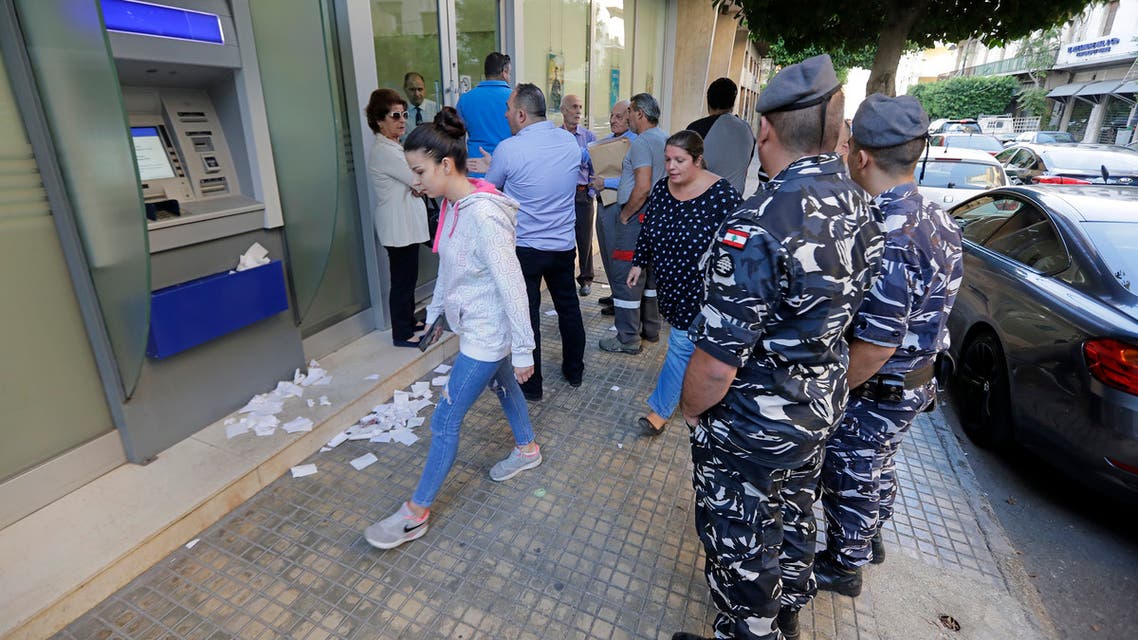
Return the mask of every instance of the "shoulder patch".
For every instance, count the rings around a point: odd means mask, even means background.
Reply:
[[[729,246],[740,249],[744,248],[746,242],[749,237],[749,233],[738,229],[728,228],[720,239],[720,242]]]

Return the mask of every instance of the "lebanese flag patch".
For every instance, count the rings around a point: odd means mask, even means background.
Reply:
[[[744,248],[746,242],[749,237],[749,233],[741,230],[733,229],[728,229],[720,240],[722,243],[732,247],[740,249]]]

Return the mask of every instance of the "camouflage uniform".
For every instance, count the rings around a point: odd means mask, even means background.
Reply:
[[[885,216],[886,236],[881,275],[858,309],[852,332],[855,339],[882,346],[898,348],[877,374],[898,377],[933,366],[937,354],[949,347],[947,320],[962,278],[961,232],[955,222],[937,204],[925,201],[912,182],[881,193],[875,200]],[[840,566],[851,570],[870,561],[870,540],[881,523],[890,517],[896,489],[894,457],[912,422],[935,399],[935,381],[904,390],[900,403],[863,396],[856,389],[851,395],[843,420],[827,444],[822,474],[822,500],[827,526],[827,549]]]
[[[810,569],[816,530],[812,511],[825,440],[842,415],[847,392],[848,347],[843,335],[878,269],[882,247],[880,215],[865,192],[850,180],[836,154],[828,153],[795,161],[726,219],[704,259],[706,300],[689,333],[696,346],[718,360],[739,368],[723,400],[703,414],[691,433],[697,529],[706,550],[706,576],[719,612],[715,625],[717,638],[780,638],[773,626],[781,604],[796,610],[810,601],[816,590]]]

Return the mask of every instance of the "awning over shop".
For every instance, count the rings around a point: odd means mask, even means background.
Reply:
[[[1070,84],[1062,85],[1053,89],[1047,94],[1047,98],[1063,98],[1075,95],[1078,90],[1084,87],[1088,83],[1072,83]]]
[[[1138,94],[1138,80],[1132,80],[1124,83],[1116,89],[1114,91],[1115,94]]]
[[[1120,80],[1111,80],[1107,81],[1098,81],[1087,84],[1078,90],[1074,95],[1079,96],[1097,96],[1114,93],[1121,84]]]

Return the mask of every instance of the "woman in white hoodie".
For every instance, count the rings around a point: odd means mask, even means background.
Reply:
[[[415,178],[414,189],[444,200],[435,244],[441,262],[432,302],[427,309],[428,326],[441,314],[459,338],[459,352],[444,391],[431,420],[432,439],[425,466],[415,493],[395,513],[365,529],[365,538],[370,545],[387,550],[425,534],[430,506],[455,460],[463,417],[488,385],[497,393],[517,444],[509,455],[490,469],[491,480],[502,481],[543,462],[519,384],[532,376],[534,342],[525,285],[515,251],[515,227],[518,204],[484,181],[466,178],[466,128],[454,109],[445,106],[432,123],[416,127],[403,144],[407,162]]]

